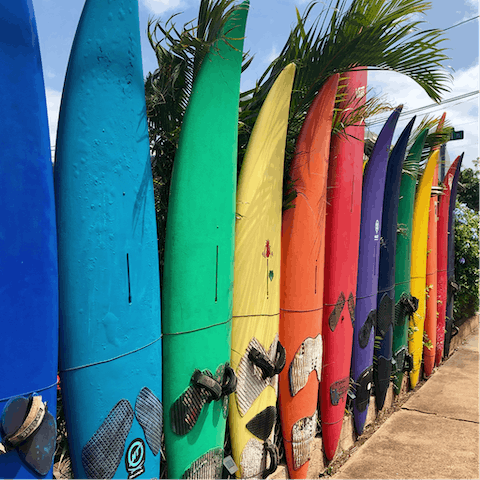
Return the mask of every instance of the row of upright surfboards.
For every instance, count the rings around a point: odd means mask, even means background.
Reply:
[[[401,107],[394,111],[380,133],[362,176],[364,126],[347,127],[347,135],[330,137],[334,102],[339,87],[345,95],[341,109],[364,104],[367,70],[356,69],[341,77],[333,75],[318,93],[305,119],[290,172],[296,192],[292,207],[282,213],[283,166],[290,99],[295,73],[293,63],[283,70],[269,92],[253,130],[237,184],[236,161],[241,62],[248,3],[244,2],[228,21],[229,43],[218,41],[205,58],[193,88],[176,155],[168,211],[161,316],[156,227],[136,0],[86,0],[70,55],[59,118],[54,179],[51,168],[45,94],[32,0],[0,0],[0,102],[4,112],[0,131],[3,217],[0,240],[3,269],[1,295],[5,313],[2,325],[4,362],[0,387],[0,477],[27,478],[51,476],[56,434],[57,355],[73,470],[77,478],[152,478],[160,475],[161,442],[164,433],[169,478],[220,478],[223,470],[225,430],[228,416],[232,453],[239,478],[265,477],[276,468],[278,454],[272,442],[278,402],[290,478],[307,477],[311,443],[320,419],[326,456],[333,459],[340,434],[351,375],[354,381],[354,409],[357,432],[363,430],[372,382],[381,408],[393,369],[395,388],[400,388],[408,351],[413,357],[410,385],[414,388],[420,371],[427,286],[438,269],[438,322],[429,336],[437,345],[424,353],[426,374],[441,360],[445,317],[452,318],[452,293],[446,287],[453,277],[453,208],[461,159],[455,160],[444,180],[444,194],[431,197],[432,182],[436,184],[438,152],[432,153],[416,189],[416,175],[401,173],[413,120],[404,129],[391,153],[390,146]],[[410,164],[418,164],[427,132],[423,131],[406,156]],[[374,337],[377,336],[376,364],[373,369]],[[436,295],[429,316],[436,319]],[[409,319],[415,332],[408,340]]]

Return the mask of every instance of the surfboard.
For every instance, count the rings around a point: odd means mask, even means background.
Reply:
[[[448,357],[449,353],[451,338],[455,335],[454,330],[454,322],[453,311],[454,295],[458,288],[457,284],[455,282],[454,270],[455,264],[455,243],[454,239],[455,235],[455,216],[454,212],[455,208],[458,183],[459,179],[461,166],[463,159],[463,152],[458,162],[452,184],[450,197],[448,223],[448,243],[447,247],[448,251],[447,276],[447,291],[446,314],[445,328],[444,349],[444,358]]]
[[[456,170],[461,158],[459,155],[450,167],[442,183],[443,187],[443,194],[439,196],[439,209],[437,230],[438,234],[437,239],[438,248],[437,249],[437,266],[438,270],[437,287],[437,293],[438,311],[436,335],[435,365],[439,365],[442,358],[444,344],[445,326],[447,299],[447,277],[448,255],[448,239],[449,235],[448,230],[449,213],[451,190]]]
[[[161,384],[160,300],[157,237],[143,78],[137,0],[113,2],[106,0],[86,0],[71,51],[63,92],[59,121],[55,170],[59,267],[60,337],[60,371],[70,453],[75,478],[150,478],[159,476],[162,425]]]
[[[432,374],[434,365],[436,346],[437,308],[437,247],[438,195],[434,195],[438,186],[438,164],[435,168],[432,183],[432,194],[430,199],[428,223],[427,251],[426,274],[426,308],[424,329],[426,340],[430,343],[423,346],[423,371],[424,377],[428,377]]]
[[[430,196],[435,167],[438,161],[439,151],[437,150],[431,154],[422,176],[418,184],[415,198],[412,228],[412,251],[410,277],[411,291],[411,295],[418,299],[418,308],[410,318],[409,352],[412,357],[412,369],[409,374],[410,378],[410,388],[414,389],[418,381],[422,359],[423,347],[423,338],[426,304],[426,272],[427,250],[428,222]]]
[[[322,333],[323,345],[322,380],[320,384],[319,400],[323,444],[326,457],[330,460],[334,457],[340,436],[344,416],[347,392],[349,387],[355,301],[357,277],[358,249],[350,246],[358,244],[360,228],[360,215],[362,176],[363,171],[364,123],[346,128],[344,134],[334,135],[331,140],[328,172],[325,235],[324,300]],[[366,96],[367,71],[357,69],[342,75],[339,90],[345,97],[338,109],[354,109],[364,104]]]
[[[316,434],[317,422],[317,407],[322,358],[322,318],[324,274],[326,194],[330,140],[334,103],[339,78],[338,74],[329,78],[317,94],[308,112],[297,141],[295,155],[290,172],[297,195],[293,202],[293,207],[283,211],[282,230],[280,294],[280,340],[286,351],[286,366],[279,376],[279,405],[289,478],[307,478],[311,443]]]
[[[280,271],[283,170],[290,100],[296,65],[290,64],[282,71],[273,85],[261,109],[250,138],[240,173],[237,190],[233,308],[231,363],[238,379],[236,392],[232,396],[229,414],[230,435],[234,462],[240,467],[237,473],[238,478],[265,477],[277,468],[277,457],[272,441],[273,429],[277,415],[276,408],[278,375],[285,363],[285,352],[278,340],[280,305]]]
[[[390,154],[387,166],[382,213],[378,284],[377,303],[377,315],[375,327],[374,358],[374,377],[376,404],[379,410],[383,408],[386,396],[390,383],[392,359],[393,328],[395,317],[395,261],[398,209],[402,169],[408,142],[416,117],[414,116],[402,132]]]
[[[243,40],[249,3],[243,3],[224,26],[230,41],[218,40],[206,55],[196,79],[184,118],[172,176],[167,223],[163,288],[163,318],[165,435],[168,478],[221,478],[224,442],[229,396],[235,389],[236,378],[230,366],[233,284],[238,116]]]
[[[403,106],[399,106],[395,109],[386,122],[378,136],[369,160],[365,168],[363,179],[359,246],[358,269],[357,277],[354,333],[352,355],[352,377],[355,383],[354,420],[357,433],[361,434],[363,430],[367,413],[373,376],[374,329],[376,314],[376,299],[378,283],[380,237],[385,179],[390,147],[395,127]]]
[[[395,324],[393,334],[392,350],[393,356],[393,380],[395,393],[399,395],[403,379],[404,372],[411,369],[411,358],[408,353],[408,329],[409,323],[408,319],[418,307],[418,301],[410,295],[411,244],[412,236],[412,227],[416,182],[421,155],[429,129],[427,128],[421,131],[408,153],[401,179],[397,223],[397,240],[395,256]]]
[[[56,442],[56,408],[58,341],[58,287],[56,233],[52,167],[44,83],[35,16],[31,0],[0,0],[0,102],[2,111],[0,134],[1,154],[0,158],[2,219],[0,233],[2,276],[0,295],[2,306],[2,369],[0,387],[0,478],[52,478],[52,468]],[[23,438],[19,431],[34,402],[45,412],[42,421],[33,435]],[[8,453],[2,454],[2,443]]]
[[[432,192],[430,200],[428,224],[427,251],[426,278],[426,308],[424,330],[425,339],[428,343],[424,344],[423,355],[423,373],[426,378],[430,376],[433,370],[435,361],[436,341],[437,315],[437,284],[438,280],[437,265],[437,234],[438,212],[438,163],[435,168],[432,184]],[[446,112],[444,112],[439,121],[436,129],[437,133],[442,130],[446,116]],[[439,150],[441,146],[436,146],[432,150]]]

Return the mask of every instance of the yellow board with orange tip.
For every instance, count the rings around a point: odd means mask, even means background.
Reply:
[[[262,107],[251,135],[240,173],[237,191],[233,308],[231,365],[238,377],[237,390],[230,397],[229,423],[233,457],[239,468],[237,476],[243,478],[263,475],[276,467],[274,448],[270,442],[276,417],[277,381],[277,371],[282,365],[282,348],[278,342],[280,299],[280,273],[283,172],[289,109],[295,71],[295,64],[289,64],[280,74],[271,89]]]
[[[413,218],[412,235],[411,288],[411,295],[419,299],[418,308],[411,318],[410,322],[409,351],[413,359],[413,368],[410,373],[410,385],[412,389],[415,388],[419,378],[420,366],[422,361],[423,345],[423,336],[426,306],[426,274],[427,252],[428,223],[431,188],[435,169],[439,156],[438,150],[431,155],[418,185],[415,198]]]

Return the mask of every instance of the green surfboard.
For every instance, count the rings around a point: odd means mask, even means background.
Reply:
[[[228,363],[230,356],[231,336],[236,189],[238,113],[243,42],[248,6],[246,1],[234,12],[224,28],[228,41],[219,39],[206,56],[194,84],[188,107],[184,117],[172,178],[166,234],[162,322],[164,357],[163,370],[165,378],[164,388],[165,438],[168,478],[222,478],[223,451],[229,394],[234,390],[236,380]]]
[[[392,351],[393,355],[392,373],[395,392],[398,394],[400,390],[404,373],[408,367],[408,328],[409,324],[408,319],[415,305],[415,300],[411,298],[410,288],[411,248],[413,215],[417,173],[422,151],[428,132],[428,128],[421,131],[411,148],[404,165],[408,166],[409,172],[403,171],[400,188],[400,197],[398,209],[397,230],[397,241],[395,259],[395,321]]]

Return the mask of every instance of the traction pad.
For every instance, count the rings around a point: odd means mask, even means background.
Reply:
[[[347,393],[349,389],[349,376],[339,380],[335,382],[330,385],[330,398],[332,406],[337,406]]]
[[[363,349],[369,344],[370,334],[375,325],[376,321],[376,310],[371,310],[368,315],[366,320],[364,324],[360,329],[358,335],[359,346]]]
[[[255,436],[264,441],[266,441],[270,435],[272,431],[276,418],[277,414],[275,406],[268,406],[249,421],[246,425],[247,430]]]
[[[125,447],[125,443],[133,422],[134,416],[134,412],[129,401],[125,399],[121,399],[112,409],[102,424],[85,445],[82,450],[82,464],[88,478],[101,478],[108,479],[113,478],[122,459]]]
[[[276,376],[264,378],[264,373],[261,368],[255,365],[249,357],[253,349],[264,355],[271,363],[274,366],[280,344],[278,334],[276,334],[272,343],[267,352],[261,343],[254,337],[250,341],[243,356],[240,361],[236,372],[237,378],[237,386],[235,398],[237,402],[237,406],[241,416],[245,415],[258,396],[270,385],[277,391],[278,377]]]
[[[46,409],[40,424],[20,443],[10,448],[17,448],[20,457],[27,465],[41,476],[46,475],[51,468],[56,447],[56,421],[54,416]],[[28,398],[21,396],[10,399],[6,404],[1,417],[0,434],[8,448],[8,437],[14,436],[21,427],[29,412],[32,396]]]
[[[312,417],[305,417],[297,421],[292,428],[292,445],[294,465],[294,469],[297,470],[308,461],[310,460],[311,456],[310,452],[311,443],[316,434],[317,414],[316,410]]]
[[[329,320],[328,321],[331,332],[332,331],[333,333],[340,319],[346,300],[345,296],[343,292],[341,292],[335,305],[329,316]]]
[[[387,332],[390,326],[393,325],[395,314],[395,308],[394,299],[389,297],[388,293],[384,293],[380,301],[378,306],[377,319],[377,334],[383,338]]]
[[[310,373],[314,370],[316,371],[318,381],[320,381],[321,377],[323,346],[321,334],[319,334],[314,339],[310,337],[304,340],[297,351],[290,365],[289,372],[289,382],[291,397],[295,396],[307,383]]]
[[[352,326],[354,329],[355,319],[355,300],[352,292],[351,292],[348,299],[348,308],[350,315]]]
[[[278,465],[278,451],[276,446],[271,443],[268,439],[262,442],[252,438],[246,444],[242,451],[240,463],[242,478],[266,478],[275,471]],[[270,461],[268,464],[268,457],[270,457]]]
[[[193,462],[187,470],[183,474],[182,478],[187,479],[217,479],[222,478],[223,458],[223,448],[216,448],[209,451]]]
[[[356,396],[355,400],[357,409],[360,413],[361,412],[365,411],[368,405],[370,397],[370,393],[373,377],[373,366],[371,365],[364,370],[360,375],[356,383]]]
[[[145,387],[139,392],[136,400],[135,409],[135,414],[136,418],[144,432],[145,438],[154,456],[158,455],[161,445],[161,440],[163,425],[163,407],[160,401],[149,388]]]
[[[179,435],[184,435],[191,431],[198,419],[204,405],[214,400],[220,400],[223,404],[223,415],[226,419],[228,412],[228,395],[234,392],[237,384],[237,380],[233,371],[227,363],[218,367],[214,376],[208,369],[202,372],[195,370],[191,379],[191,384],[186,390],[172,405],[170,411],[171,427],[173,432]]]

